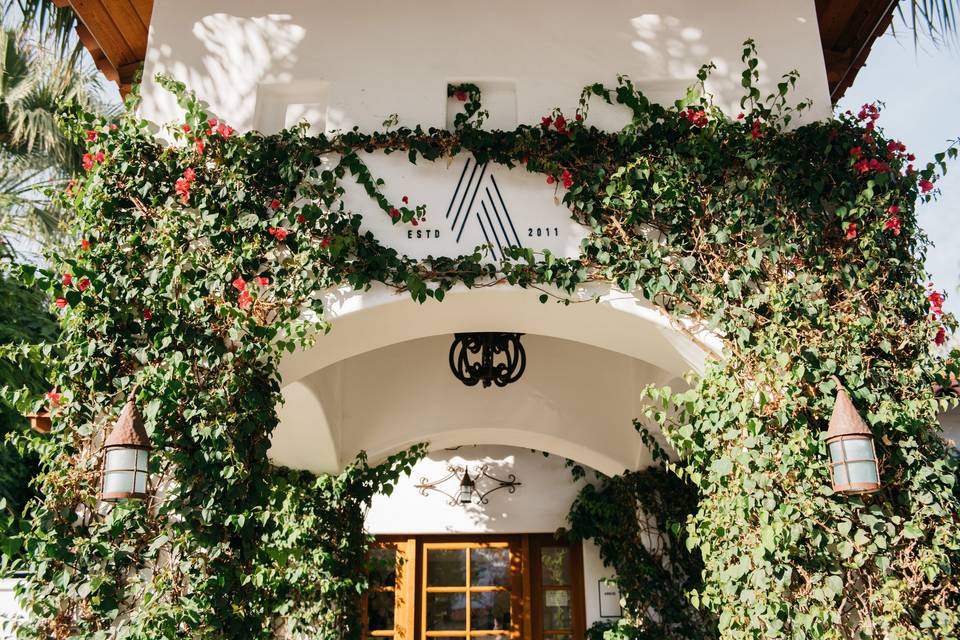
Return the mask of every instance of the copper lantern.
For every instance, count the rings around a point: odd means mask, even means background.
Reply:
[[[44,434],[50,433],[52,426],[52,422],[50,414],[47,410],[41,408],[34,413],[26,414],[25,417],[29,419],[30,425],[33,430],[39,433]]]
[[[103,446],[104,453],[102,474],[101,499],[110,502],[132,499],[142,499],[147,497],[149,455],[152,448],[144,427],[143,421],[132,397],[125,404],[117,421]]]
[[[879,471],[873,435],[869,428],[857,411],[844,388],[839,387],[826,438],[831,460],[831,473],[833,489],[838,492],[848,494],[862,494],[877,491],[880,487]]]

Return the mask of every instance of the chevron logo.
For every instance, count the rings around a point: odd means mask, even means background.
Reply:
[[[459,242],[468,224],[478,224],[495,260],[502,258],[505,248],[522,246],[514,224],[492,172],[487,172],[488,164],[477,164],[473,158],[467,158],[447,209],[446,218],[450,225],[451,232],[455,233],[456,241]]]

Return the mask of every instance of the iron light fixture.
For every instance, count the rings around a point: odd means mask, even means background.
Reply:
[[[452,466],[448,467],[448,475],[438,480],[431,482],[425,477],[415,486],[423,496],[428,496],[430,491],[440,493],[448,498],[448,504],[452,506],[473,504],[484,505],[489,503],[488,495],[498,490],[505,489],[511,494],[516,493],[516,488],[523,483],[518,482],[514,474],[510,474],[506,480],[498,478],[489,474],[487,465],[483,465],[474,469],[472,478],[468,467]],[[458,479],[458,487],[456,493],[449,493],[439,486],[454,478]],[[494,485],[485,491],[477,485],[482,481],[488,481]]]
[[[104,459],[102,471],[101,500],[109,502],[146,498],[148,494],[149,455],[152,448],[144,427],[142,418],[131,395],[124,406],[118,419],[103,446]]]
[[[831,473],[833,489],[839,493],[850,494],[861,494],[875,492],[880,488],[879,470],[872,432],[857,411],[844,388],[839,386],[827,434],[826,441],[831,459]]]
[[[493,384],[500,387],[515,382],[523,375],[526,364],[525,351],[520,341],[522,333],[501,333],[486,332],[482,333],[456,333],[449,354],[450,367],[455,377],[469,387],[481,383],[485,389]]]

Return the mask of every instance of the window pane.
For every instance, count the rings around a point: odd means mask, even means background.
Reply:
[[[510,626],[510,593],[505,591],[471,593],[471,630],[508,630]]]
[[[370,631],[389,631],[394,629],[394,613],[395,609],[393,592],[371,592],[368,597],[368,627]]]
[[[546,586],[563,586],[571,584],[570,579],[570,555],[568,547],[545,547],[541,549],[541,566],[542,584]]]
[[[543,592],[544,600],[543,626],[545,630],[551,630],[568,629],[572,627],[572,619],[570,603],[570,592],[567,590],[549,590]]]
[[[471,585],[478,586],[510,586],[510,571],[511,553],[509,548],[476,548],[471,550]]]
[[[466,630],[466,593],[426,593],[427,613],[427,630]]]
[[[115,448],[107,450],[106,457],[105,468],[108,470],[132,470],[136,468],[137,450],[125,448]]]
[[[370,574],[371,586],[378,587],[394,587],[396,583],[396,550],[392,548],[376,548],[371,551],[371,570]]]
[[[853,462],[848,465],[851,483],[878,483],[877,472],[877,468],[873,462]]]
[[[853,439],[847,439],[843,441],[843,445],[846,451],[847,460],[872,460],[874,456],[871,441],[865,438],[857,438]]]
[[[466,549],[427,549],[427,557],[428,569],[427,586],[433,587],[442,586],[466,586]]]
[[[117,472],[106,472],[104,476],[103,493],[128,493],[133,491],[134,487],[134,472],[130,471],[121,471]]]

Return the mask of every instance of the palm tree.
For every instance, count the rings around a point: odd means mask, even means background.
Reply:
[[[58,210],[42,192],[44,187],[55,188],[79,169],[83,149],[64,135],[56,121],[57,110],[70,101],[96,111],[107,111],[97,94],[101,88],[96,70],[82,67],[78,62],[63,61],[56,48],[49,46],[50,40],[31,40],[26,35],[0,29],[0,256],[16,255],[14,244],[54,242],[59,236],[65,212]]]

